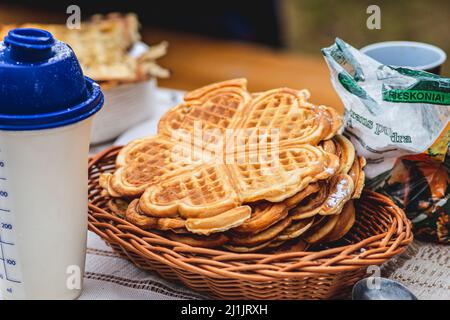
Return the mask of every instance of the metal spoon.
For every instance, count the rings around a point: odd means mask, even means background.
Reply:
[[[384,278],[379,277],[375,279],[371,278],[362,279],[355,284],[352,291],[352,299],[355,300],[418,300],[416,296],[408,289],[399,282]]]

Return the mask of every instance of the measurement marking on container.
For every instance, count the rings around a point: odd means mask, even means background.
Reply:
[[[8,179],[4,177],[0,177],[0,180],[2,180],[6,181]]]
[[[21,281],[14,279],[9,278],[8,275],[6,265],[7,260],[8,260],[5,256],[3,246],[4,243],[1,238],[1,232],[0,234],[0,247],[1,259],[3,262],[4,269],[5,275],[6,280],[11,281],[9,282],[21,283]]]
[[[10,212],[10,210],[8,209],[4,209],[0,208],[0,211],[6,212]]]
[[[0,244],[1,243],[9,245],[14,245],[14,243],[8,242],[6,242],[2,240],[0,240]]]
[[[8,279],[7,271],[6,266],[5,258],[6,260],[6,258],[4,254],[3,245],[1,241],[0,243],[0,250],[3,263],[5,275],[6,279]],[[1,234],[0,236],[0,242],[1,240]]]

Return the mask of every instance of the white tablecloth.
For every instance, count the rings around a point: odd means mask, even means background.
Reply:
[[[86,260],[86,269],[84,285],[84,289],[80,299],[90,300],[97,299],[159,299],[163,300],[170,299],[204,299],[206,297],[191,291],[182,286],[168,282],[163,279],[156,274],[138,269],[131,263],[112,251],[95,233],[88,232],[88,246]]]

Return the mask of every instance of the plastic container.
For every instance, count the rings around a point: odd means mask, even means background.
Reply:
[[[389,41],[372,44],[364,47],[360,50],[363,53],[383,64],[398,67],[405,67],[430,72],[436,74],[440,74],[442,66],[446,60],[447,57],[445,52],[441,49],[432,45],[424,43],[409,41]]]
[[[1,295],[5,299],[76,299],[81,293],[85,259],[87,228],[87,163],[92,116],[103,106],[103,95],[98,85],[84,76],[73,51],[65,44],[54,39],[49,32],[37,29],[12,29],[0,45],[0,274]]]

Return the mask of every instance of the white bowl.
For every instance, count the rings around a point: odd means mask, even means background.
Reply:
[[[91,144],[99,144],[114,139],[127,130],[139,123],[152,117],[155,109],[154,97],[157,84],[155,78],[147,81],[138,83],[120,85],[103,91],[105,98],[104,106],[97,114],[94,118],[91,136]]]

